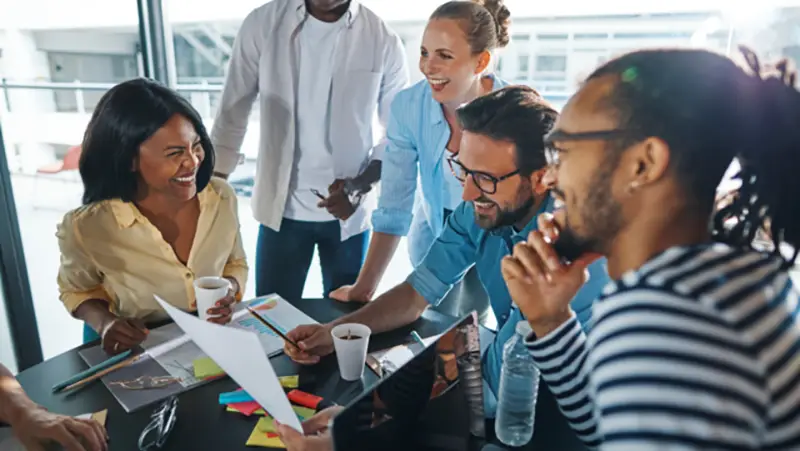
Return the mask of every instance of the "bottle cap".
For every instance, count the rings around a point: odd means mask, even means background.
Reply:
[[[517,323],[516,328],[516,334],[520,335],[523,339],[528,337],[533,331],[530,325],[526,320],[522,320]]]

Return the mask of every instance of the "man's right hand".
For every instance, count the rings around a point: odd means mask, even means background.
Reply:
[[[143,322],[137,319],[128,319],[116,317],[107,321],[100,332],[102,340],[102,346],[105,352],[110,355],[114,355],[136,347],[144,341],[149,332]]]
[[[354,285],[345,285],[331,292],[329,296],[332,299],[342,302],[356,302],[365,303],[371,301],[374,294],[374,289],[370,290],[364,288],[357,283]]]
[[[327,325],[312,324],[308,325],[301,325],[287,333],[287,337],[299,345],[300,351],[290,344],[285,343],[284,348],[285,353],[294,361],[300,364],[309,365],[318,363],[321,357],[331,354],[334,350],[333,339],[331,335],[331,328]]]

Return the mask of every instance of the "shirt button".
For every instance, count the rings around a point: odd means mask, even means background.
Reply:
[[[188,272],[185,275],[185,276],[187,279],[191,279],[192,278],[192,274]]]

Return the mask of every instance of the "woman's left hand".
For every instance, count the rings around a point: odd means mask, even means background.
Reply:
[[[216,302],[215,306],[207,310],[209,317],[207,321],[222,325],[228,324],[232,318],[232,307],[236,300],[232,293],[230,293]]]

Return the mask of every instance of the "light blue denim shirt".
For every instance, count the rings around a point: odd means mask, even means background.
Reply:
[[[372,231],[401,236],[409,235],[408,249],[412,265],[416,267],[422,260],[434,239],[442,231],[444,223],[444,209],[454,210],[459,204],[453,205],[445,192],[444,171],[450,170],[442,158],[451,135],[450,128],[444,116],[441,105],[433,98],[429,84],[425,79],[398,93],[392,102],[386,134],[387,142],[382,160],[381,189],[377,208],[372,215]],[[492,75],[494,91],[508,84]]]
[[[455,284],[460,281],[471,266],[475,265],[481,282],[489,296],[490,303],[498,322],[498,331],[492,344],[487,350],[482,359],[484,379],[494,394],[498,393],[504,343],[514,336],[516,324],[525,318],[513,303],[501,273],[501,262],[504,256],[509,255],[516,243],[527,240],[528,234],[537,228],[535,217],[522,231],[516,232],[510,227],[489,231],[480,228],[475,222],[472,202],[463,202],[448,218],[442,232],[430,247],[429,252],[408,278],[407,282],[432,305],[437,305]],[[589,330],[592,304],[609,280],[605,266],[606,260],[602,259],[589,266],[590,277],[573,300],[571,305],[584,329]],[[538,212],[551,211],[553,200],[549,197]]]

